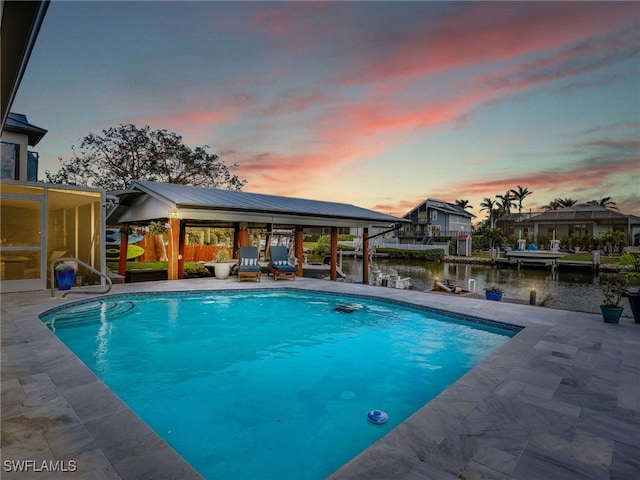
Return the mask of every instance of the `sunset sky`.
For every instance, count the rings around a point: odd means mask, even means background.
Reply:
[[[25,114],[30,122],[49,131],[35,149],[40,153],[40,180],[46,170],[58,170],[58,158],[68,159],[85,135],[127,123],[175,132],[192,148],[206,144],[228,164],[238,163],[237,175],[248,180],[245,191],[342,202],[401,216],[429,197],[450,201],[468,199],[479,221],[487,216],[479,208],[483,198],[501,194],[520,185],[534,192],[522,206],[535,211],[558,196],[585,202],[610,195],[623,213],[640,214],[640,2],[281,2],[51,2],[12,111]]]

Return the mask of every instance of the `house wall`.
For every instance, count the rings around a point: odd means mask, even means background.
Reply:
[[[464,232],[471,233],[471,219],[469,218],[456,215],[449,215],[449,225],[447,230],[452,231]]]
[[[629,229],[627,224],[618,223],[610,224],[612,223],[599,224],[593,221],[578,221],[580,222],[559,223],[555,222],[551,223],[533,222],[533,226],[527,222],[526,226],[520,225],[516,225],[514,229],[514,234],[518,237],[523,230],[522,237],[531,239],[532,236],[536,238],[540,235],[552,235],[554,230],[557,240],[566,235],[581,236],[586,236],[594,239],[598,234],[610,231],[622,231],[629,235],[629,242],[632,244],[635,232],[640,232],[640,225],[631,225]],[[528,230],[529,235],[525,234]]]
[[[20,134],[13,132],[2,131],[1,141],[11,144],[17,144],[18,146],[17,170],[18,178],[8,178],[11,180],[20,180],[25,181],[28,179],[27,172],[27,167],[28,163],[27,159],[28,149],[28,136],[24,134]],[[5,159],[3,157],[2,161],[4,170]]]

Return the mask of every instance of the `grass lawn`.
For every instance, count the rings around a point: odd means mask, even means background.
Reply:
[[[560,260],[577,261],[592,261],[592,256],[590,252],[568,254]],[[620,257],[610,257],[600,256],[600,264],[616,264],[620,262]],[[473,252],[471,257],[484,258],[490,258],[489,252]]]

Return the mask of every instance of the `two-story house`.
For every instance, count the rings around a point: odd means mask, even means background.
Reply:
[[[461,234],[470,234],[472,230],[471,222],[474,215],[454,204],[441,200],[428,198],[402,217],[411,220],[411,224],[404,226],[398,231],[397,236],[401,244],[424,244],[445,243]]]

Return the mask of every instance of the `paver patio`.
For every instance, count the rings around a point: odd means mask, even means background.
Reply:
[[[612,479],[637,479],[640,471],[640,325],[625,317],[618,325],[605,324],[599,315],[472,298],[302,278],[286,282],[266,278],[260,283],[200,279],[115,285],[112,293],[155,291],[266,288],[294,288],[378,296],[510,323],[526,328],[395,429],[330,476],[330,480],[349,479]],[[2,386],[2,478],[75,479],[182,479],[202,477],[133,413],[42,324],[37,315],[50,308],[87,297],[73,294],[67,300],[51,299],[48,292],[1,294]],[[30,474],[14,471],[18,460],[32,460]],[[33,472],[44,465],[56,471]]]

